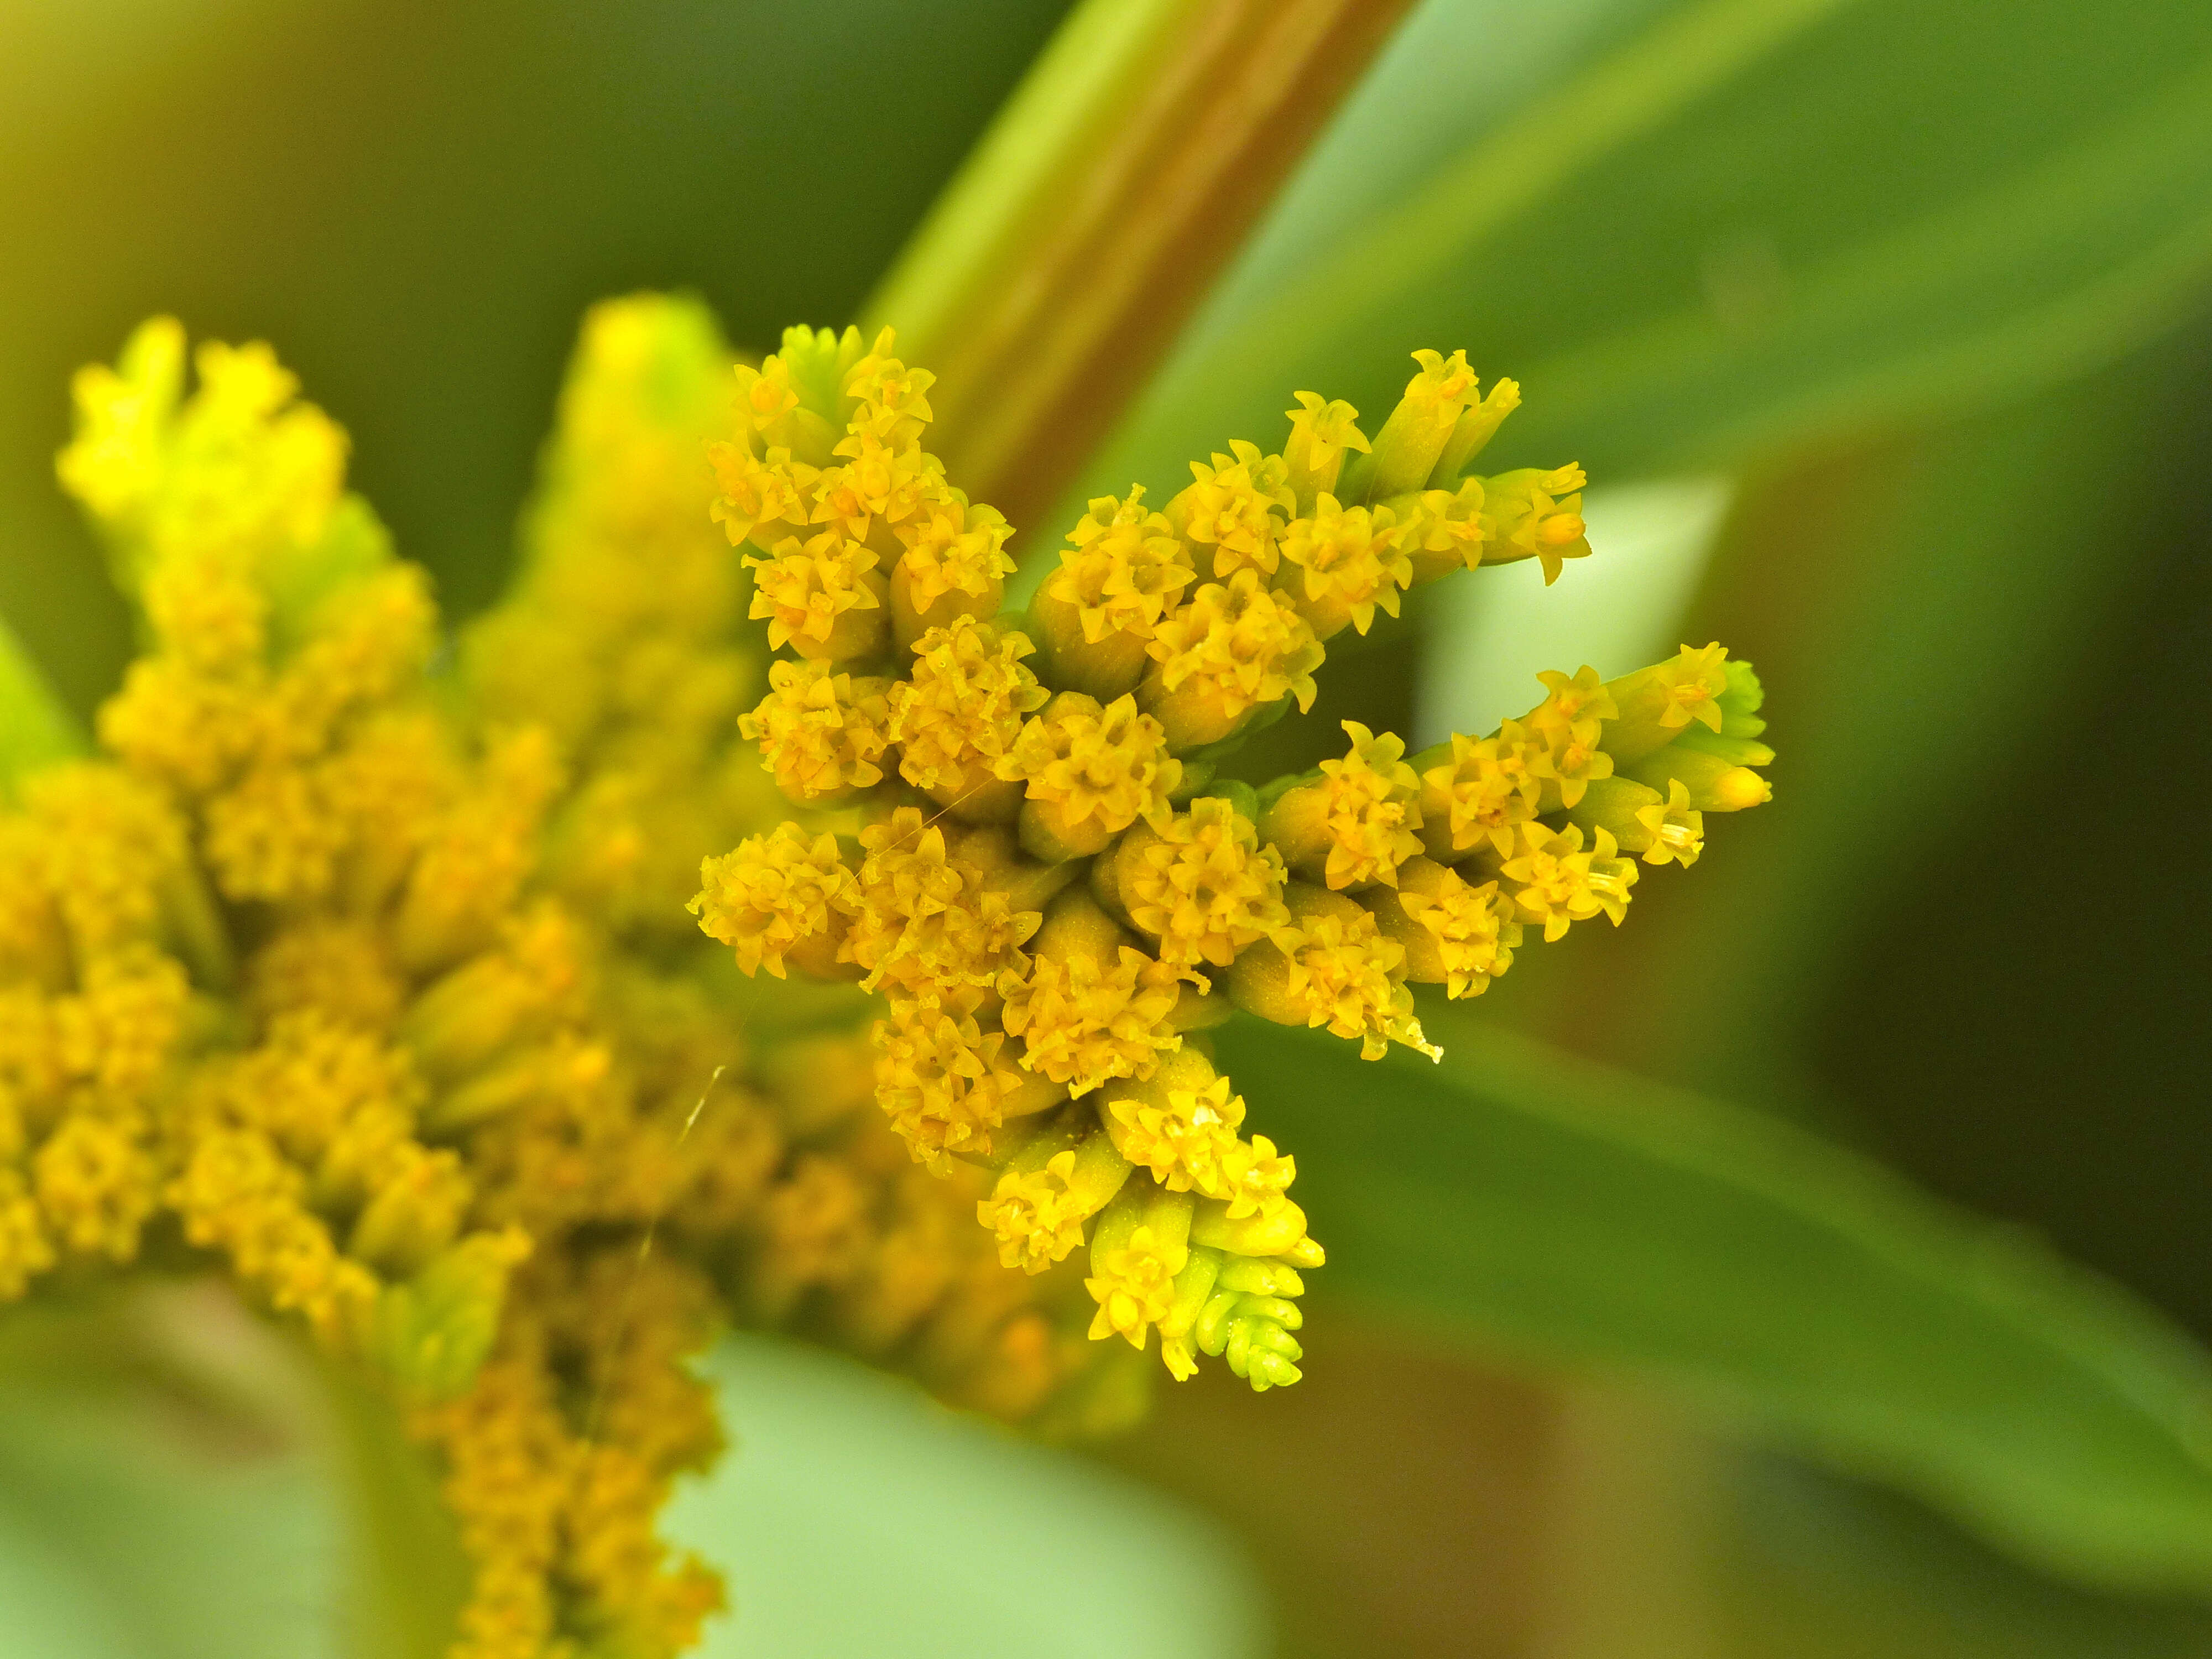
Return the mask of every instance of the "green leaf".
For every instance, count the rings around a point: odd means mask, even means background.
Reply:
[[[1182,1505],[1067,1452],[1029,1443],[981,1420],[948,1413],[915,1387],[839,1357],[775,1338],[739,1332],[719,1345],[707,1363],[737,1444],[712,1474],[681,1486],[667,1513],[667,1534],[726,1571],[736,1617],[710,1624],[698,1659],[763,1655],[866,1654],[892,1659],[1255,1659],[1267,1648],[1255,1568],[1224,1534]]]
[[[1932,854],[2037,822],[2039,803],[2021,791],[2066,792],[2050,769],[2105,742],[2077,728],[2094,690],[2082,678],[2157,558],[2168,556],[2199,510],[2182,479],[2199,465],[2204,326],[2058,389],[1751,476],[1714,553],[1705,590],[1674,641],[1720,640],[1757,663],[1768,687],[1778,798],[1758,813],[1712,823],[1712,848],[1676,902],[1657,904],[1604,946],[1610,975],[1636,992],[1604,1009],[1586,1044],[1633,1067],[1792,1109],[1820,1109],[1797,1071],[1831,1030],[1849,978],[1894,925]],[[1504,988],[1517,1024],[1587,1008],[1590,988],[1569,962],[1542,952],[1524,959]],[[1543,598],[1560,600],[1577,576],[1601,590],[1615,582],[1603,547]],[[2117,805],[2106,817],[2066,818],[2082,846],[2128,830]],[[1431,660],[1440,668],[1474,642],[1468,634],[1439,638]],[[1470,601],[1506,587],[1510,568],[1466,584]],[[2046,932],[2026,947],[2056,962],[2068,948]],[[2016,1102],[1960,1106],[2009,1123]],[[1712,964],[1697,975],[1670,972],[1681,961]],[[2125,791],[2118,777],[2098,775],[2096,787]]]
[[[10,1309],[0,1336],[0,1648],[49,1659],[339,1659],[329,1611],[344,1523],[311,1456],[312,1428],[282,1389],[248,1377],[270,1336],[228,1304],[193,1307],[143,1287],[132,1292],[40,1297]]]
[[[216,1281],[146,1279],[40,1296],[10,1309],[0,1337],[0,1648],[56,1659],[198,1659],[213,1652],[248,1659],[444,1659],[466,1587],[466,1568],[427,1459],[407,1438],[398,1410],[366,1382],[313,1357],[299,1335],[252,1314]]]
[[[1437,1067],[1401,1054],[1372,1066],[1333,1039],[1241,1022],[1222,1030],[1219,1051],[1262,1129],[1298,1157],[1301,1198],[1331,1259],[1322,1282],[1514,1353],[1664,1381],[1843,1468],[1916,1491],[1995,1541],[2049,1569],[2112,1589],[2212,1595],[2212,1365],[2158,1316],[2014,1231],[1946,1209],[1869,1162],[1763,1116],[1577,1061],[1442,1008],[1428,1024],[1449,1056]],[[1313,1364],[1327,1364],[1325,1321],[1314,1329]]]
[[[1585,2],[1534,25],[1508,9],[1430,0],[1396,40],[1086,480],[1086,489],[1176,480],[1182,461],[1236,435],[1274,441],[1292,388],[1346,397],[1379,417],[1404,381],[1411,348],[1467,346],[1485,372],[1520,378],[1528,400],[1496,446],[1502,465],[1581,459],[1598,477],[1729,465],[1749,452],[1899,414],[1960,406],[2095,362],[2176,315],[2212,265],[2212,9],[2033,0],[2000,11],[1898,0],[1711,0],[1671,7]]]
[[[82,753],[87,745],[82,731],[5,623],[0,621],[0,793],[7,793],[26,771]]]

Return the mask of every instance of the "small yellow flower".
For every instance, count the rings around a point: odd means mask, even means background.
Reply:
[[[1009,752],[995,764],[1000,778],[1025,786],[1022,831],[1024,848],[1047,862],[1096,853],[1139,819],[1157,825],[1168,817],[1170,796],[1181,781],[1182,764],[1169,757],[1164,729],[1127,695],[1104,707],[1081,692],[1062,692],[1024,725]]]
[[[778,978],[785,977],[785,957],[797,950],[821,972],[830,973],[847,916],[853,906],[854,874],[842,860],[834,838],[825,833],[810,841],[796,826],[785,823],[766,836],[750,837],[732,852],[702,861],[702,891],[690,904],[707,935],[733,948],[738,966],[750,975],[763,968]]]
[[[1165,1319],[1172,1310],[1175,1269],[1170,1245],[1147,1226],[1139,1226],[1122,1248],[1093,1252],[1094,1275],[1084,1282],[1099,1306],[1089,1334],[1094,1338],[1119,1334],[1135,1348],[1143,1349],[1151,1328]]]
[[[1122,903],[1134,925],[1157,939],[1160,960],[1185,968],[1204,962],[1227,968],[1243,948],[1267,937],[1289,919],[1280,897],[1286,874],[1279,851],[1259,841],[1256,828],[1226,799],[1202,796],[1159,829],[1137,824],[1123,837],[1110,866]]]
[[[738,719],[740,734],[760,745],[763,757],[787,798],[799,805],[834,800],[878,782],[884,775],[880,763],[889,745],[888,681],[840,672],[825,661],[775,662],[769,667],[770,694],[754,709]]]

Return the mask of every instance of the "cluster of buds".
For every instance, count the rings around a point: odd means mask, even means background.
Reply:
[[[1007,1265],[1039,1273],[1087,1248],[1094,1337],[1160,1338],[1164,1361],[1179,1378],[1215,1354],[1259,1389],[1297,1380],[1300,1275],[1323,1260],[1290,1188],[1294,1161],[1244,1127],[1245,1104],[1213,1066],[1207,1032],[1238,1012],[1356,1040],[1371,1060],[1396,1042],[1429,1054],[1409,986],[1475,995],[1508,966],[1527,925],[1555,939],[1576,920],[1625,915],[1637,865],[1693,861],[1705,813],[1765,799],[1757,679],[1716,645],[1607,683],[1591,670],[1545,676],[1548,696],[1524,718],[1408,757],[1400,739],[1347,720],[1347,755],[1257,788],[1221,769],[1250,733],[1311,701],[1328,638],[1397,613],[1406,589],[1474,566],[1539,558],[1548,580],[1587,551],[1576,466],[1476,476],[1467,470],[1520,398],[1510,380],[1481,396],[1462,354],[1415,353],[1420,369],[1371,441],[1349,404],[1301,392],[1279,454],[1235,441],[1157,510],[1139,489],[1092,501],[1025,612],[1004,613],[1007,524],[954,489],[921,445],[931,376],[892,357],[892,338],[795,330],[757,369],[740,368],[739,431],[712,451],[722,494],[714,513],[757,574],[752,611],[789,652],[741,728],[802,816],[706,862],[694,912],[745,971],[855,979],[889,1005],[875,1029],[877,1098],[918,1161],[981,1164],[995,1183],[978,1210]]]

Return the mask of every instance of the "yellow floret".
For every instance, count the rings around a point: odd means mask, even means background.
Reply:
[[[1468,477],[1451,489],[1438,489],[1417,491],[1390,498],[1380,505],[1394,517],[1398,531],[1398,547],[1407,558],[1412,582],[1429,580],[1462,568],[1474,569],[1482,562],[1486,533],[1482,514],[1486,494],[1480,479]]]
[[[293,901],[319,897],[331,888],[336,860],[346,842],[346,827],[333,810],[319,776],[296,765],[276,764],[258,768],[210,803],[206,813],[206,854],[223,894],[234,900]]]
[[[1257,1217],[1264,1223],[1273,1221],[1285,1208],[1287,1188],[1295,1182],[1295,1158],[1278,1153],[1273,1142],[1267,1136],[1255,1136],[1249,1143],[1232,1139],[1222,1153],[1219,1184],[1224,1191],[1209,1193],[1209,1196],[1227,1198],[1226,1220],[1235,1222]]]
[[[1704,647],[1681,647],[1675,657],[1609,683],[1607,688],[1618,707],[1618,715],[1605,731],[1603,741],[1620,765],[1626,766],[1666,745],[1695,722],[1718,734],[1723,723],[1719,701],[1728,690],[1727,649],[1715,641]]]
[[[161,487],[167,470],[166,440],[183,391],[186,351],[185,331],[174,319],[161,317],[143,323],[126,343],[117,368],[94,363],[78,370],[70,386],[76,411],[76,436],[57,461],[64,485],[97,516],[112,522],[143,510]]]
[[[1372,915],[1351,902],[1307,889],[1314,897],[1292,905],[1292,921],[1241,956],[1229,976],[1230,994],[1241,1006],[1279,1023],[1327,1028],[1335,1036],[1360,1040],[1364,1059],[1379,1060],[1394,1040],[1435,1057],[1439,1053],[1424,1038],[1402,976],[1406,954],[1403,946],[1382,933]]]
[[[122,688],[100,707],[96,726],[102,746],[138,775],[158,780],[189,794],[205,795],[226,781],[258,739],[250,712],[258,687],[251,681],[212,680],[172,657],[157,657],[135,661],[126,672]]]
[[[1594,740],[1605,722],[1618,719],[1620,713],[1613,695],[1593,668],[1586,665],[1571,676],[1557,670],[1540,671],[1537,677],[1548,690],[1546,701],[1527,716],[1526,724],[1548,736],[1565,731],[1588,740]]]
[[[1517,721],[1507,720],[1497,736],[1480,739],[1456,733],[1449,740],[1449,758],[1422,772],[1421,814],[1427,850],[1440,861],[1449,862],[1487,842],[1502,857],[1510,854],[1516,826],[1534,817],[1543,790],[1539,768],[1547,751]]]
[[[1325,654],[1313,630],[1287,598],[1265,588],[1258,571],[1241,569],[1227,583],[1202,586],[1187,605],[1161,623],[1148,648],[1156,665],[1140,692],[1146,708],[1161,720],[1173,747],[1180,750],[1212,743],[1229,736],[1253,710],[1294,695],[1302,711],[1310,708],[1316,691],[1312,673]]]
[[[1085,1287],[1099,1305],[1089,1333],[1093,1340],[1118,1334],[1141,1351],[1152,1326],[1168,1319],[1174,1304],[1174,1279],[1186,1252],[1156,1234],[1152,1227],[1140,1224],[1121,1247],[1091,1250],[1092,1275],[1085,1279]]]
[[[950,1153],[985,1154],[990,1151],[992,1133],[1002,1121],[1001,1097],[1017,1080],[1000,1060],[1005,1034],[983,1031],[972,1015],[958,1015],[930,1006],[914,1005],[877,1024],[871,1035],[879,1051],[877,1069],[877,1098],[917,1160],[939,1164]]]
[[[125,349],[118,370],[95,365],[80,372],[75,382],[78,434],[57,463],[63,482],[104,523],[131,574],[141,575],[171,555],[210,550],[254,563],[270,574],[289,574],[292,560],[321,537],[340,498],[346,448],[344,435],[318,408],[293,402],[298,385],[264,343],[237,348],[206,342],[195,356],[200,386],[181,403],[185,338],[173,319],[158,319],[142,325]]]
[[[1175,1087],[1109,1097],[1108,1126],[1121,1154],[1171,1191],[1195,1191],[1212,1198],[1230,1198],[1229,1160],[1238,1144],[1237,1131],[1246,1113],[1243,1097],[1232,1095],[1229,1079],[1219,1077],[1195,1087]]]
[[[871,350],[844,373],[842,392],[861,405],[854,416],[854,424],[896,422],[898,436],[915,439],[934,417],[926,395],[937,379],[930,371],[909,367],[890,355],[896,342],[894,329],[881,328]]]
[[[435,614],[425,579],[416,568],[398,565],[347,585],[318,611],[313,634],[276,679],[260,711],[262,750],[270,760],[304,758],[328,747],[341,724],[368,705],[386,701],[419,676],[435,643]]]
[[[980,993],[1019,961],[1018,947],[1039,925],[1038,912],[1015,910],[1004,891],[982,889],[975,873],[949,859],[942,831],[915,808],[905,806],[884,823],[862,829],[860,838],[866,854],[857,876],[857,910],[839,951],[840,959],[855,963],[864,973],[863,986],[909,997],[953,990]]]
[[[96,953],[148,931],[158,917],[161,884],[183,860],[184,827],[160,794],[114,767],[75,762],[41,771],[26,781],[23,799],[34,829],[40,873],[79,952]]]
[[[216,1130],[200,1138],[167,1196],[182,1217],[185,1237],[195,1245],[224,1251],[240,1276],[281,1311],[299,1311],[323,1339],[343,1348],[361,1340],[379,1291],[372,1272],[340,1255],[325,1224],[302,1206],[300,1173],[283,1159],[265,1134],[246,1129]]]
[[[946,802],[999,781],[994,766],[1011,751],[1026,718],[1050,697],[1023,661],[1034,649],[1026,636],[968,617],[921,635],[908,678],[894,683],[890,691],[888,737],[900,746],[899,772],[910,783]]]
[[[1024,845],[1042,859],[1055,856],[1034,841],[1036,835],[1048,836],[1060,857],[1088,855],[1140,818],[1158,825],[1169,817],[1169,797],[1182,779],[1182,764],[1168,757],[1162,726],[1126,695],[1103,708],[1097,700],[1079,692],[1066,692],[1054,698],[1024,726],[1011,750],[995,764],[1000,778],[1024,785],[1027,802],[1023,810]]]
[[[1392,975],[1403,962],[1402,948],[1380,936],[1369,918],[1365,924],[1331,914],[1310,917],[1279,931],[1271,942],[1289,962],[1289,993],[1293,1000],[1304,1005],[1308,1026],[1326,1025],[1335,1036],[1359,1038],[1364,1058],[1378,1059],[1391,1038],[1425,1050],[1407,991]]]
[[[740,432],[749,436],[758,436],[769,445],[789,445],[793,417],[800,413],[801,397],[793,385],[790,364],[783,355],[770,355],[757,368],[742,363],[734,369],[738,388],[736,402]]]
[[[1369,630],[1377,605],[1393,617],[1399,613],[1400,594],[1413,580],[1412,563],[1400,544],[1402,533],[1389,508],[1342,507],[1333,495],[1321,494],[1310,515],[1293,521],[1282,534],[1281,556],[1297,574],[1284,573],[1282,586],[1317,638],[1326,640],[1349,624],[1363,635]]]
[[[1674,861],[1686,868],[1694,864],[1703,850],[1703,814],[1689,806],[1689,791],[1682,780],[1670,779],[1668,799],[1640,808],[1633,814],[1637,822],[1651,837],[1651,846],[1642,854],[1645,862],[1657,866]]]
[[[1345,400],[1325,400],[1315,392],[1302,390],[1295,394],[1297,407],[1285,412],[1291,422],[1291,433],[1283,449],[1288,483],[1299,508],[1310,507],[1320,495],[1335,490],[1346,452],[1370,453],[1370,441],[1356,423],[1358,410]]]
[[[898,524],[895,532],[904,550],[891,572],[889,586],[899,643],[910,648],[927,629],[944,626],[964,617],[988,617],[998,611],[1004,592],[1004,579],[1015,569],[1015,562],[1003,549],[1012,528],[994,507],[969,504],[960,492],[947,489],[926,502],[914,517]]]
[[[797,536],[785,537],[769,555],[746,555],[742,562],[756,573],[756,589],[749,615],[768,620],[770,646],[790,645],[802,655],[838,660],[871,654],[879,643],[886,626],[883,611],[885,580],[877,573],[878,554],[865,544],[830,530],[801,542]]]
[[[45,1140],[31,1160],[32,1182],[49,1237],[60,1248],[76,1255],[122,1262],[136,1255],[141,1230],[160,1197],[156,1166],[137,1132],[127,1122],[71,1112]]]
[[[1021,1066],[1083,1095],[1112,1079],[1149,1076],[1159,1054],[1180,1048],[1182,1038],[1164,1026],[1179,994],[1180,976],[1175,969],[1124,945],[1110,965],[1088,954],[1058,958],[1041,954],[1031,962],[1026,975],[1008,974],[1000,981],[1005,1030],[1024,1041]]]
[[[1397,867],[1422,849],[1421,780],[1403,758],[1404,742],[1393,733],[1377,736],[1356,720],[1341,722],[1352,744],[1346,757],[1321,763],[1321,781],[1285,791],[1261,819],[1261,833],[1282,851],[1291,868],[1306,879],[1320,878],[1333,890],[1395,884]]]
[[[1516,856],[1503,860],[1498,869],[1523,921],[1543,924],[1547,942],[1555,941],[1567,932],[1571,922],[1604,914],[1616,927],[1623,921],[1638,872],[1633,861],[1618,857],[1615,838],[1603,828],[1595,830],[1594,844],[1585,852],[1582,829],[1571,824],[1557,832],[1537,822],[1519,825]]]
[[[1425,859],[1411,861],[1403,871],[1395,899],[1385,897],[1371,905],[1385,932],[1407,948],[1407,978],[1418,982],[1443,983],[1452,999],[1481,994],[1492,979],[1506,972],[1522,935],[1510,898],[1500,896],[1496,881],[1474,886],[1457,872]]]
[[[1097,646],[1117,631],[1147,636],[1194,577],[1182,542],[1164,516],[1143,507],[1143,488],[1133,485],[1127,498],[1100,497],[1091,501],[1085,515],[1069,533],[1060,568],[1045,582],[1042,597],[1073,609],[1083,641]]]
[[[490,942],[512,908],[537,857],[538,834],[544,813],[562,784],[563,770],[548,733],[532,726],[492,735],[476,779],[428,833],[410,875],[392,930],[398,959],[417,971],[443,964]]]
[[[800,805],[831,800],[879,782],[884,775],[880,763],[890,744],[889,682],[879,678],[849,676],[822,660],[772,662],[769,672],[770,692],[756,708],[738,717],[740,735],[760,744],[764,763],[787,798]]]
[[[173,1056],[184,1030],[190,988],[181,965],[149,945],[138,943],[96,959],[82,969],[82,994],[55,1001],[55,1031],[58,1056],[66,1070],[103,1091],[109,1103],[138,1103],[149,1091]]]
[[[1065,1258],[1083,1243],[1084,1224],[1091,1212],[1075,1190],[1077,1153],[1071,1149],[1057,1152],[1042,1168],[1024,1171],[1011,1168],[1001,1174],[989,1200],[977,1202],[978,1220],[994,1233],[1002,1265],[1034,1273]]]
[[[722,524],[732,546],[750,542],[769,548],[804,528],[809,520],[805,495],[811,485],[813,469],[794,467],[787,449],[769,449],[764,455],[756,455],[747,442],[715,442],[708,447],[720,493],[708,508],[714,521]]]
[[[1279,566],[1278,538],[1285,521],[1296,514],[1296,499],[1286,482],[1287,469],[1281,456],[1264,456],[1256,445],[1232,440],[1230,454],[1214,453],[1211,463],[1190,462],[1194,481],[1170,501],[1164,515],[1187,541],[1199,548],[1212,548],[1212,574],[1224,580],[1239,568],[1251,568],[1271,576]]]
[[[1466,360],[1464,349],[1455,349],[1448,359],[1434,349],[1422,348],[1412,354],[1420,368],[1408,382],[1401,396],[1401,405],[1407,416],[1426,420],[1448,410],[1455,422],[1459,410],[1474,397],[1478,382]]]
[[[1157,937],[1161,961],[1185,968],[1203,961],[1226,968],[1243,948],[1267,936],[1289,919],[1281,897],[1285,872],[1280,854],[1270,844],[1260,843],[1254,826],[1225,799],[1206,797],[1194,800],[1188,812],[1174,816],[1159,830],[1133,830],[1116,850],[1114,864],[1121,901],[1135,926]]]
[[[848,908],[854,903],[855,878],[840,857],[834,836],[824,833],[810,841],[797,825],[786,823],[768,835],[750,837],[728,854],[704,859],[701,871],[702,890],[689,904],[703,933],[732,948],[738,965],[749,976],[763,967],[775,978],[786,977],[785,957],[795,952],[809,970],[826,974],[834,963]]]
[[[1547,586],[1557,580],[1565,559],[1587,556],[1591,551],[1580,508],[1587,476],[1579,466],[1571,465],[1556,469],[1524,469],[1486,479],[1483,520],[1486,541],[1484,562],[1502,563],[1532,556],[1540,561]]]
[[[149,569],[140,591],[148,623],[161,647],[196,673],[210,676],[234,674],[259,667],[264,652],[270,606],[264,591],[241,566],[234,548],[190,548],[167,557]]]

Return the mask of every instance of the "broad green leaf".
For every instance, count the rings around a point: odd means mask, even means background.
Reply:
[[[1842,1468],[1917,1491],[1993,1540],[2051,1570],[2112,1588],[2212,1595],[2212,1364],[2155,1316],[2015,1232],[1945,1209],[1871,1163],[1765,1117],[1573,1060],[1447,1008],[1429,1022],[1449,1056],[1439,1066],[1401,1054],[1371,1066],[1333,1039],[1238,1022],[1220,1033],[1220,1053],[1263,1129],[1298,1158],[1301,1197],[1331,1258],[1322,1283],[1510,1352],[1665,1381]],[[1326,1324],[1314,1330],[1312,1363],[1326,1364]]]
[[[2212,1613],[2200,1605],[2160,1599],[2100,1596],[2028,1571],[1979,1547],[1917,1504],[1778,1458],[1726,1456],[1711,1576],[1728,1659],[2194,1659],[2212,1646]]]
[[[2212,1607],[2201,1601],[2110,1595],[2055,1579],[1991,1550],[1916,1501],[1744,1442],[1708,1413],[1645,1384],[1486,1363],[1395,1325],[1359,1320],[1340,1301],[1317,1313],[1307,1379],[1258,1410],[1243,1386],[1206,1375],[1164,1393],[1147,1426],[1109,1451],[1115,1461],[1231,1523],[1249,1540],[1277,1607],[1281,1659],[1377,1659],[1534,1652],[1551,1659],[2196,1659],[2212,1648]],[[1317,1528],[1315,1516],[1355,1518]]]
[[[1681,902],[1656,906],[1604,945],[1611,969],[1635,995],[1604,1011],[1595,1041],[1633,1066],[1771,1103],[1834,1004],[1840,978],[1881,944],[1931,850],[1998,832],[2068,787],[2049,775],[2065,748],[2100,740],[2075,729],[2087,712],[2084,662],[2110,644],[2111,623],[2197,511],[2172,481],[2202,465],[2199,406],[2207,329],[2202,325],[2066,386],[1751,477],[1678,640],[1719,639],[1758,664],[1769,690],[1777,797],[1770,808],[1711,825],[1711,854],[1683,884]],[[1518,1019],[1542,1018],[1524,999],[1575,1007],[1588,998],[1565,963],[1534,953],[1506,988]],[[2073,820],[2083,846],[2127,834],[2124,812]],[[2020,929],[2025,949],[2057,961],[2063,948]],[[1997,1127],[2010,1107],[1964,1103]],[[2118,790],[2123,782],[2093,766],[2091,787]],[[1447,659],[1466,637],[1437,642],[1432,659]],[[1562,598],[1582,570],[1570,570],[1549,598]],[[1510,569],[1466,584],[1479,594]],[[1586,564],[1600,587],[1604,548]],[[1696,975],[1669,972],[1680,961],[1705,964]]]
[[[444,1659],[467,1576],[428,1462],[407,1439],[397,1410],[362,1382],[311,1358],[298,1337],[252,1315],[216,1281],[146,1281],[33,1298],[0,1324],[0,1650],[53,1659],[200,1659],[216,1651],[240,1659]]]
[[[1085,481],[1098,488],[1177,482],[1182,462],[1236,435],[1274,441],[1293,387],[1346,397],[1379,419],[1409,372],[1404,353],[1419,345],[1466,346],[1484,373],[1519,378],[1528,399],[1498,444],[1501,465],[1582,459],[1599,478],[1727,465],[1750,451],[1902,413],[1963,405],[2094,362],[2172,318],[2212,270],[2212,9],[2135,1],[2106,7],[2039,0],[1998,10],[1897,0],[1703,0],[1668,7],[1589,0],[1557,10],[1430,0],[1401,33]]]
[[[1179,1504],[1112,1475],[1075,1455],[1026,1443],[981,1421],[949,1414],[915,1388],[842,1358],[776,1339],[739,1334],[720,1345],[708,1363],[735,1444],[715,1473],[680,1490],[668,1513],[667,1533],[726,1571],[737,1616],[711,1625],[700,1659],[753,1655],[869,1654],[889,1659],[960,1659],[980,1653],[1010,1659],[1255,1659],[1267,1649],[1254,1572],[1231,1540]]]
[[[260,1329],[198,1323],[197,1338],[169,1343],[185,1330],[176,1307],[145,1295],[40,1300],[10,1309],[0,1333],[0,1650],[51,1659],[342,1659],[330,1610],[344,1523],[291,1403],[239,1382],[268,1339]],[[386,1659],[370,1649],[343,1659]]]

